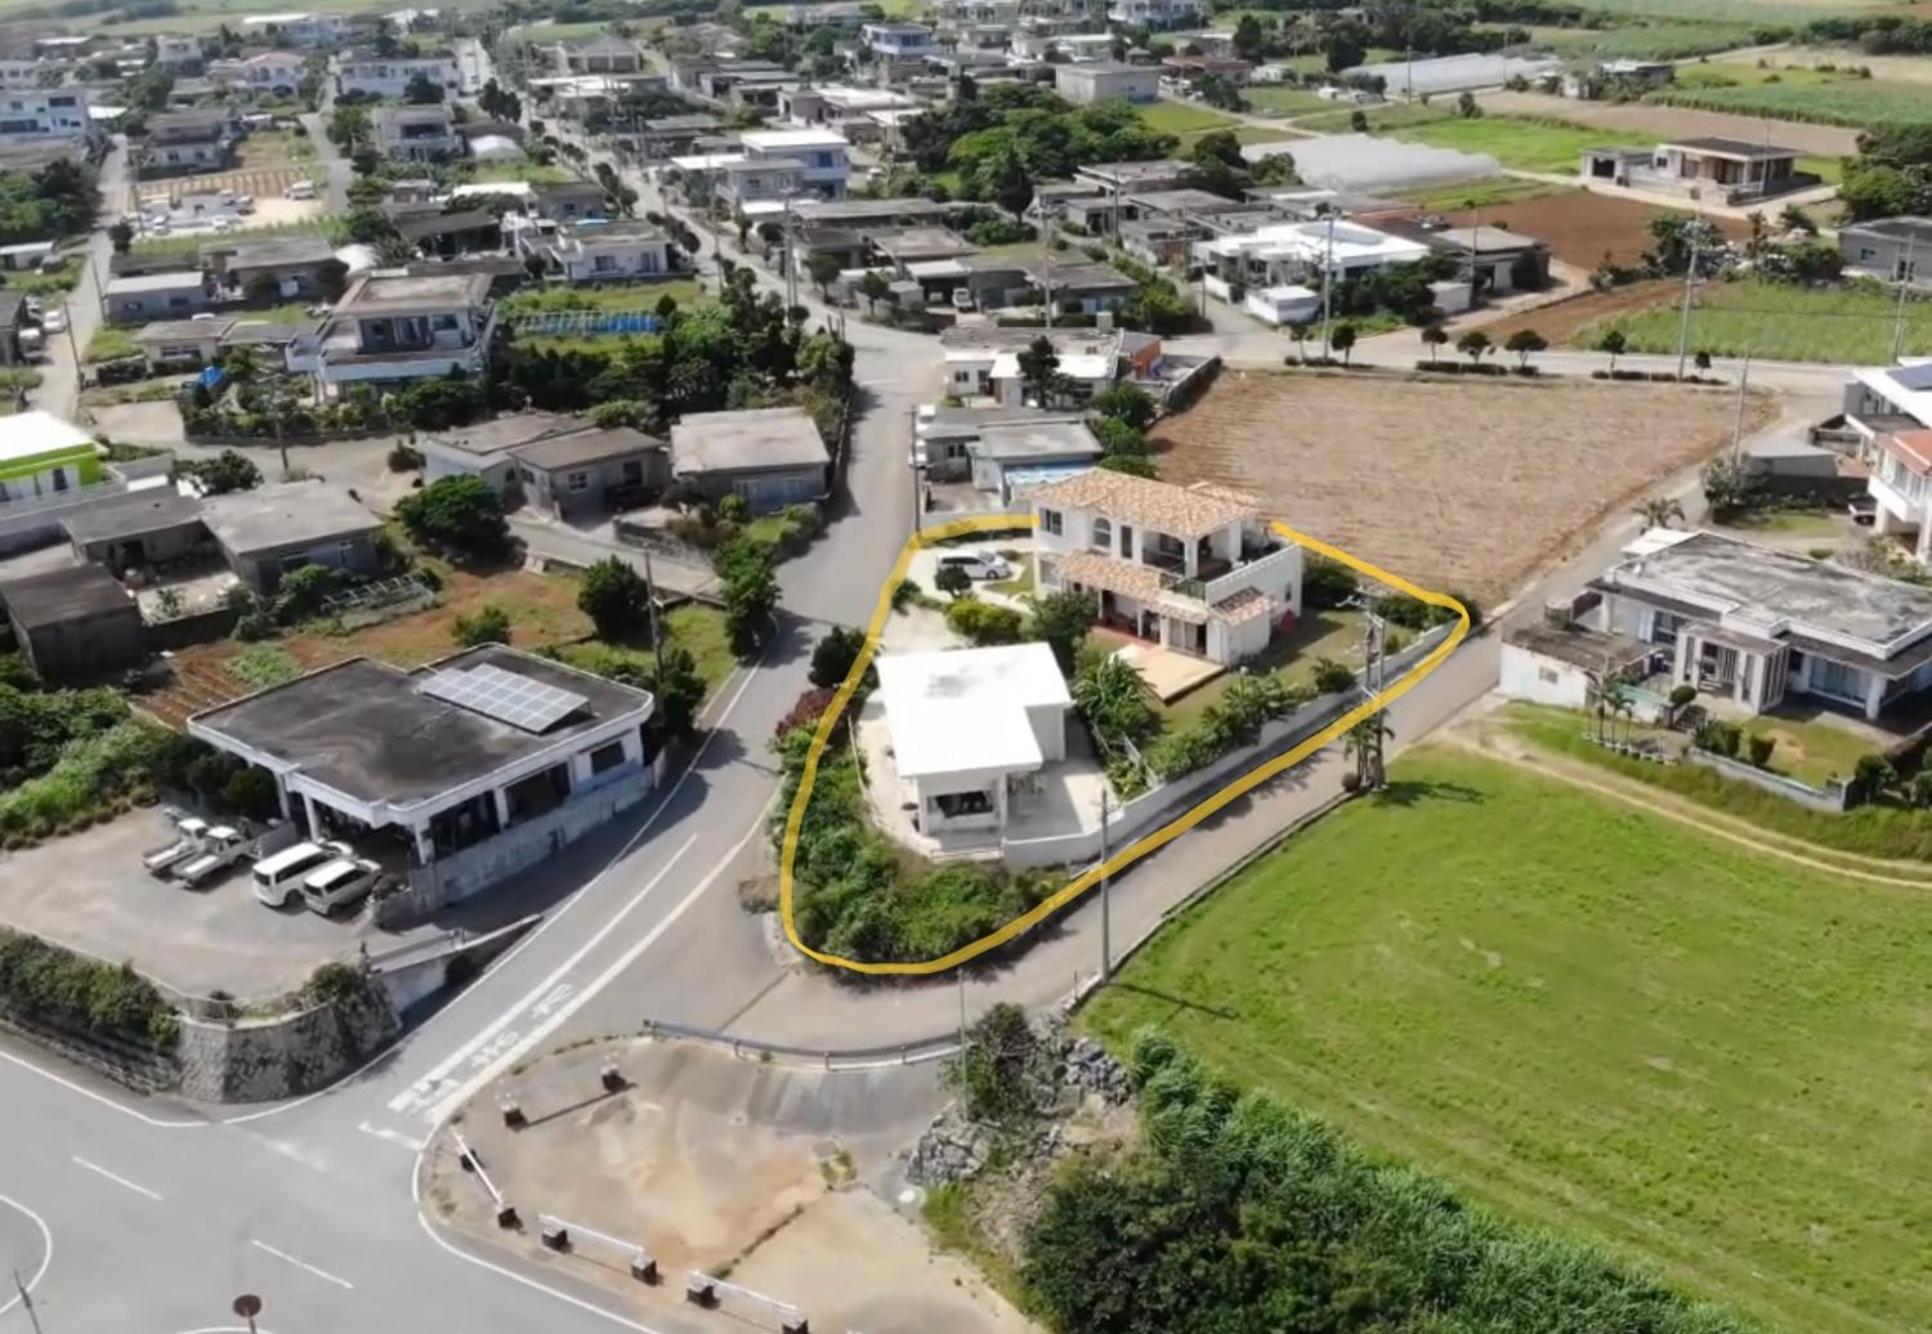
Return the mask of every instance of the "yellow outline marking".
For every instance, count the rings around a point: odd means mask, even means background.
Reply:
[[[880,594],[860,654],[818,724],[788,816],[782,842],[779,909],[786,936],[797,951],[818,962],[867,975],[931,975],[955,968],[1023,934],[1094,886],[1175,839],[1243,795],[1317,751],[1361,721],[1400,698],[1451,654],[1471,629],[1467,609],[1454,598],[1422,588],[1328,544],[1273,521],[1274,531],[1305,549],[1340,562],[1378,581],[1427,603],[1455,610],[1459,619],[1455,630],[1400,679],[1280,756],[1260,764],[1194,806],[1091,867],[1036,906],[987,935],[933,960],[864,962],[825,953],[805,945],[797,931],[793,916],[794,865],[798,836],[816,779],[819,760],[834,728],[870,664],[891,614],[893,593],[905,577],[913,554],[922,548],[971,533],[1033,527],[1031,516],[1002,514],[953,520],[910,536]]]

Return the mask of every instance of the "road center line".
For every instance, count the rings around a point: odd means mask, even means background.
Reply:
[[[133,1182],[88,1160],[75,1155],[71,1158],[75,1164],[155,1202],[160,1202],[164,1199],[160,1194]]]
[[[353,1290],[354,1285],[348,1281],[304,1262],[286,1253],[252,1238],[250,1243],[253,1247],[325,1281],[337,1285],[346,1290]]]
[[[358,1130],[386,1142],[399,1146],[412,1153],[420,1151],[423,1146],[423,1142],[413,1138],[398,1130],[384,1126],[376,1126],[365,1120],[358,1124]]]

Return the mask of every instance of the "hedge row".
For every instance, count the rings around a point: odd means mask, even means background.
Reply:
[[[164,1049],[172,1048],[179,1035],[178,1016],[154,986],[127,964],[117,966],[82,957],[40,939],[0,928],[0,1008],[24,1019],[82,1033]]]

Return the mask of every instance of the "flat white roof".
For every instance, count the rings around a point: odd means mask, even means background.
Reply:
[[[1071,706],[1070,692],[1048,645],[1035,642],[1026,644],[891,655],[877,659],[880,689],[893,742],[895,767],[902,778],[942,774],[1039,769],[1045,761],[1026,710],[1034,707]]]
[[[747,147],[765,151],[777,150],[849,148],[849,143],[844,137],[834,132],[818,129],[797,129],[791,130],[748,131],[741,134],[741,142]]]
[[[42,409],[0,418],[0,462],[11,462],[83,446],[92,447],[95,443],[92,436],[74,425]]]
[[[1319,265],[1330,250],[1330,225],[1324,222],[1270,224],[1250,232],[1220,237],[1208,244],[1213,253],[1228,255],[1247,253],[1272,258],[1292,258]],[[1429,246],[1352,222],[1336,222],[1332,228],[1333,260],[1339,268],[1371,259],[1383,263],[1416,262],[1430,253]]]
[[[715,170],[747,161],[746,155],[741,153],[719,153],[674,157],[670,159],[672,165],[680,170],[689,171]]]

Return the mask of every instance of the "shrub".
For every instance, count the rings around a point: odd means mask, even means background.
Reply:
[[[279,813],[280,801],[276,779],[266,770],[253,765],[246,765],[235,772],[223,787],[222,800],[226,809],[251,820],[266,821]]]
[[[957,565],[941,565],[934,574],[934,585],[937,590],[956,600],[970,595],[972,587],[972,579],[966,569]]]
[[[1761,734],[1752,733],[1745,739],[1746,755],[1749,763],[1755,768],[1766,769],[1775,749],[1775,739]]]
[[[1346,665],[1330,658],[1323,657],[1317,660],[1312,679],[1313,686],[1319,694],[1339,693],[1352,689],[1356,683],[1356,673]]]
[[[1032,603],[1032,613],[1026,624],[1025,637],[1047,643],[1052,650],[1063,674],[1070,674],[1075,670],[1077,653],[1098,611],[1092,595],[1071,590],[1062,590],[1035,598]]]
[[[1037,1091],[1049,1085],[1038,1068],[1046,1057],[1024,1010],[1011,1002],[996,1003],[966,1031],[964,1046],[945,1068],[944,1082],[959,1093],[968,1115],[977,1121],[1001,1124],[1019,1123],[1038,1113]]]
[[[1736,724],[1718,719],[1707,719],[1698,728],[1693,737],[1694,742],[1699,748],[1711,753],[1729,758],[1736,758],[1742,741],[1742,729]]]
[[[1089,406],[1103,418],[1117,419],[1137,431],[1144,431],[1154,420],[1157,410],[1154,400],[1138,386],[1125,382],[1117,382],[1094,395]]]
[[[421,451],[404,442],[397,442],[389,451],[387,457],[387,466],[391,472],[401,473],[420,470],[424,465],[424,459]]]
[[[1024,621],[1021,613],[1013,609],[986,603],[967,595],[956,600],[947,609],[946,616],[949,627],[972,644],[984,646],[1019,643],[1023,637]]]
[[[863,649],[865,640],[864,632],[854,628],[834,626],[813,649],[808,678],[813,686],[823,688],[835,688],[843,682]]]
[[[500,498],[482,478],[473,476],[452,476],[439,479],[399,500],[394,510],[412,538],[423,544],[472,556],[498,556],[509,546],[509,533]]]
[[[1305,565],[1302,585],[1304,606],[1309,610],[1331,609],[1343,605],[1359,591],[1360,581],[1354,570],[1340,562],[1318,555],[1310,557]]]
[[[511,625],[509,615],[497,604],[491,603],[479,608],[474,614],[457,616],[453,629],[453,638],[462,647],[473,647],[485,644],[506,644],[510,641]]]
[[[1932,770],[1923,770],[1913,777],[1908,792],[1908,798],[1912,806],[1921,809],[1932,808]]]
[[[233,450],[223,450],[214,459],[179,459],[171,466],[171,478],[192,480],[204,495],[212,496],[253,489],[261,485],[263,478],[259,468],[253,461]]]
[[[779,721],[774,730],[774,737],[780,740],[797,728],[813,728],[831,704],[836,694],[836,688],[815,686],[802,692],[789,710]]]
[[[1873,753],[1861,756],[1856,762],[1852,779],[1848,786],[1848,795],[1852,801],[1862,803],[1874,801],[1897,782],[1897,776],[1892,764],[1881,755]]]
[[[313,617],[322,609],[325,599],[340,589],[347,581],[342,571],[333,567],[311,563],[300,566],[284,575],[276,586],[272,614],[274,621],[284,626]]]
[[[614,555],[593,563],[587,568],[580,584],[577,605],[591,620],[599,637],[607,641],[620,642],[633,637],[648,625],[651,591],[641,575],[624,559]]]
[[[179,1035],[179,1018],[153,985],[126,964],[118,966],[78,956],[38,938],[0,928],[0,1006],[29,1020],[165,1049],[173,1046]]]

